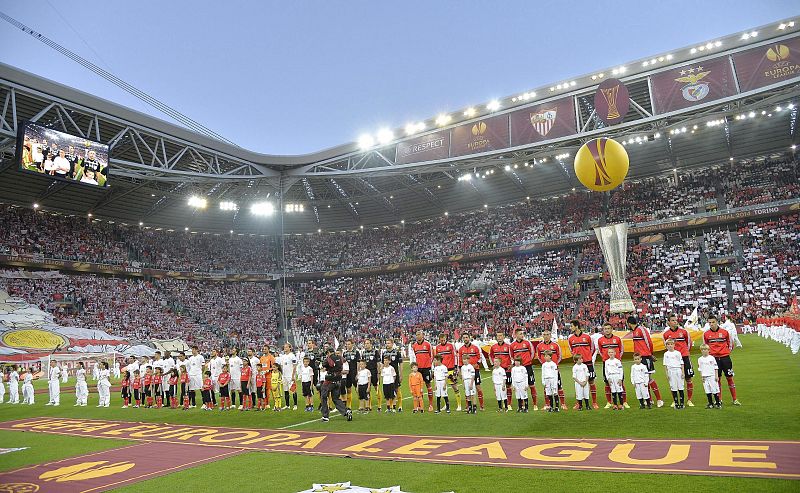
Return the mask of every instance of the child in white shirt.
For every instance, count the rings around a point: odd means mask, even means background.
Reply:
[[[19,404],[19,382],[20,378],[16,366],[12,366],[11,372],[9,375],[9,396],[10,400],[9,403],[14,404]]]
[[[396,412],[395,401],[395,382],[397,378],[397,373],[393,366],[391,366],[389,357],[385,356],[383,359],[383,366],[381,369],[381,376],[383,387],[383,396],[386,400],[386,412]]]
[[[674,407],[681,410],[684,406],[684,368],[683,359],[681,353],[675,349],[675,343],[674,339],[669,339],[666,343],[667,350],[664,354],[663,359],[663,363],[666,368],[668,379],[672,393],[674,402]]]
[[[310,365],[310,358],[307,357],[303,359],[303,365],[300,371],[302,391],[302,394],[305,399],[306,404],[304,408],[306,412],[313,412],[314,409],[313,404],[313,393],[312,386],[314,370]]]
[[[357,386],[359,401],[359,411],[364,412],[369,412],[368,402],[369,398],[369,386],[371,378],[371,374],[370,370],[366,369],[366,365],[364,361],[360,361],[358,364],[357,381]]]
[[[31,371],[23,368],[23,373],[22,377],[24,382],[22,387],[23,395],[23,404],[34,405],[34,391],[32,383],[33,377]]]
[[[622,390],[623,392],[622,382],[624,374],[624,369],[621,362],[616,357],[616,351],[613,349],[608,349],[608,358],[604,363],[604,372],[608,380],[612,395],[613,402],[612,409],[615,410],[624,410],[623,405]]]
[[[648,367],[642,363],[642,356],[638,353],[633,354],[634,363],[631,368],[631,380],[635,388],[636,396],[640,403],[640,409],[652,408],[652,403],[648,387],[649,381]]]
[[[549,405],[548,412],[560,412],[560,408],[558,398],[558,368],[555,362],[552,361],[552,354],[549,350],[543,353],[544,361],[542,364],[542,377],[545,389],[546,399]]]
[[[466,404],[467,402],[467,414],[476,414],[476,407],[474,403],[474,397],[476,393],[475,376],[475,369],[472,363],[472,359],[471,355],[466,355],[466,361],[462,362],[461,370],[462,380],[464,385]]]
[[[707,409],[717,408],[721,408],[719,381],[718,380],[718,366],[715,358],[709,355],[709,347],[706,343],[700,346],[702,354],[698,359],[698,370],[702,378],[704,390],[708,399]]]
[[[589,399],[590,389],[588,383],[588,375],[589,377],[588,367],[583,362],[582,355],[576,354],[574,358],[575,364],[572,369],[572,374],[575,385],[576,399],[579,411],[583,410],[584,403],[587,411],[592,409],[589,403]]]
[[[0,368],[0,404],[4,403],[5,393],[5,373]]]
[[[436,385],[435,394],[437,402],[437,409],[435,413],[441,413],[441,399],[443,396],[445,403],[445,409],[446,413],[450,413],[449,403],[449,399],[446,386],[447,384],[448,369],[442,362],[441,355],[436,355],[434,363],[435,365],[433,370],[435,383]]]
[[[528,412],[528,378],[527,369],[522,364],[521,358],[516,358],[511,373],[512,384],[518,404],[518,412]]]
[[[495,358],[493,363],[494,365],[492,373],[492,379],[498,404],[498,412],[509,411],[507,399],[506,380],[506,374],[505,369],[502,368],[500,358]]]

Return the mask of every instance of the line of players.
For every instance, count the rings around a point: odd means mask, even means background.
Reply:
[[[107,166],[98,159],[96,151],[92,149],[77,149],[72,145],[59,147],[55,141],[48,144],[47,139],[40,142],[37,138],[32,139],[26,135],[23,142],[22,164],[25,169],[58,177],[95,185],[104,185],[108,173]]]

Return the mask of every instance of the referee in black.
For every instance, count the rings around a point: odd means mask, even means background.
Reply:
[[[326,345],[325,354],[325,359],[321,362],[322,366],[326,371],[326,375],[321,387],[320,397],[321,401],[322,422],[329,422],[328,396],[331,395],[334,405],[340,414],[345,417],[348,421],[352,421],[352,411],[346,407],[345,403],[341,400],[340,396],[342,373],[343,366],[341,357],[335,353],[332,347]]]

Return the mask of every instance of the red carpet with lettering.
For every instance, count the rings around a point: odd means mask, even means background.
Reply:
[[[76,493],[101,492],[154,477],[169,474],[186,468],[232,456],[243,451],[229,448],[213,447],[200,447],[190,444],[165,443],[141,443],[101,452],[89,454],[0,473],[0,492],[28,493],[43,492]]]
[[[0,429],[131,440],[184,445],[193,450],[210,447],[217,451],[221,448],[235,451],[248,450],[274,451],[385,460],[484,465],[512,467],[708,475],[794,479],[800,479],[800,442],[792,441],[668,440],[626,439],[582,439],[507,437],[456,437],[314,432],[192,426],[81,419],[31,418],[0,423]]]

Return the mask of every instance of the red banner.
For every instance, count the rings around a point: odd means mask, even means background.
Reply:
[[[651,75],[651,81],[653,96],[654,113],[666,113],[694,106],[737,94],[735,82],[729,58],[725,56],[717,58],[694,63]]]
[[[483,119],[479,121],[458,126],[452,129],[452,143],[451,156],[454,157],[507,148],[509,143],[508,117],[503,115]]]
[[[567,136],[577,133],[577,127],[572,97],[568,97],[516,111],[510,114],[511,146],[518,146]]]
[[[733,55],[734,64],[741,92],[745,92],[773,84],[800,77],[800,37],[796,37],[749,50]]]
[[[401,142],[397,144],[396,155],[396,164],[404,164],[435,160],[448,158],[450,150],[450,134],[445,131],[430,134],[406,141]]]

